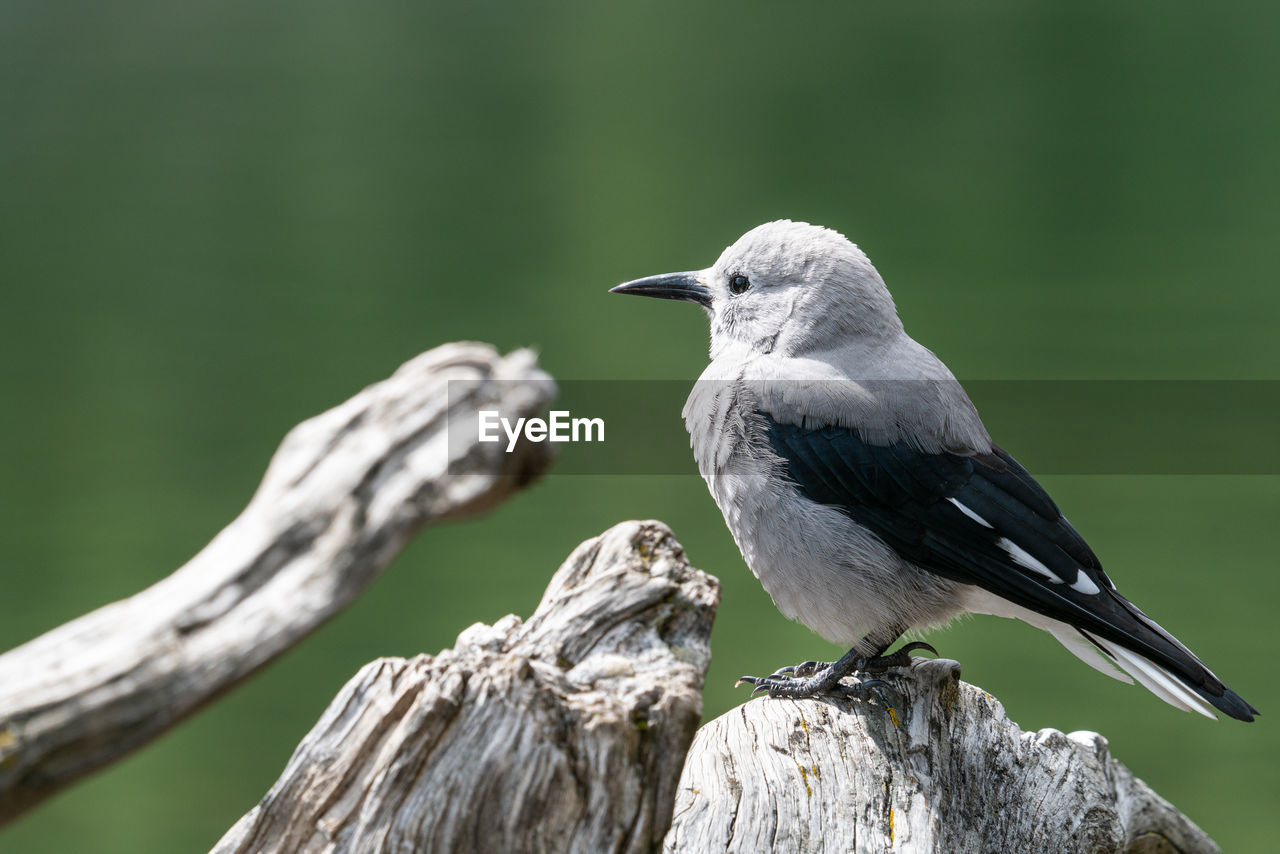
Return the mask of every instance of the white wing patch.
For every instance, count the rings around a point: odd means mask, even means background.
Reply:
[[[1011,557],[1018,564],[1040,574],[1053,583],[1064,583],[1062,579],[1040,561],[1007,538],[1001,538],[998,543]],[[1069,588],[1087,595],[1096,595],[1101,591],[1091,578],[1082,570],[1078,570],[1076,578]],[[946,498],[968,518],[989,529],[994,528],[989,522],[954,497]]]
[[[1001,537],[997,544],[1008,553],[1014,562],[1043,576],[1053,583],[1062,584],[1064,580],[1017,544],[1005,537]]]
[[[1070,584],[1070,588],[1086,595],[1094,595],[1099,594],[1100,590],[1094,581],[1082,570],[1078,570],[1077,577],[1074,583]]]
[[[985,527],[989,529],[994,527],[978,514],[953,497],[948,497],[947,500],[960,510],[965,516]]]

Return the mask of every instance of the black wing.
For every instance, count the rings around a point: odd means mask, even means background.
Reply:
[[[980,587],[1011,602],[1132,650],[1171,672],[1209,702],[1234,718],[1251,719],[1252,707],[1222,684],[1193,654],[1118,593],[1093,552],[1033,477],[1008,454],[995,446],[990,454],[925,453],[906,443],[875,445],[863,441],[855,431],[838,427],[811,429],[777,422],[762,412],[770,443],[799,489],[811,500],[837,508],[868,529],[908,561],[950,579]]]

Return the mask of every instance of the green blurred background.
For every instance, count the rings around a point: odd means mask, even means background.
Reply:
[[[284,432],[440,341],[468,338],[539,349],[544,367],[563,379],[694,378],[705,364],[706,320],[693,307],[607,296],[606,287],[637,275],[704,266],[747,227],[785,215],[837,227],[865,247],[893,289],[908,329],[966,378],[1280,378],[1280,294],[1274,274],[1280,205],[1280,6],[1270,3],[699,3],[128,2],[10,0],[0,17],[0,485],[0,648],[7,648],[168,575],[241,510]],[[290,654],[162,740],[44,805],[0,834],[3,852],[202,852],[265,792],[336,689],[368,659],[443,649],[469,624],[532,611],[548,576],[576,543],[625,518],[661,517],[724,589],[705,701],[709,717],[745,700],[733,677],[839,651],[779,615],[747,570],[696,476],[552,476],[484,519],[426,531],[361,601]],[[930,638],[1026,728],[1096,729],[1110,738],[1114,753],[1232,851],[1272,850],[1278,797],[1275,536],[1280,478],[1269,476],[1053,476],[1047,485],[1127,593],[1192,647],[1265,715],[1256,725],[1205,721],[1094,673],[1035,630],[990,618],[971,619]],[[996,438],[1017,455],[1020,439],[991,423]]]

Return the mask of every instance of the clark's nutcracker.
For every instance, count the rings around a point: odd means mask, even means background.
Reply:
[[[888,290],[864,253],[836,231],[784,219],[748,231],[706,270],[652,276],[618,285],[612,292],[696,302],[711,316],[711,361],[685,404],[684,415],[697,463],[747,563],[783,614],[852,649],[836,663],[805,662],[764,677],[743,677],[772,696],[803,697],[829,691],[863,695],[876,679],[849,686],[841,678],[906,663],[915,643],[886,656],[885,652],[904,632],[936,626],[966,612],[1017,618],[1049,632],[1084,662],[1124,682],[1134,678],[1172,706],[1214,717],[1213,707],[1236,719],[1250,721],[1257,710],[1222,683],[1195,655],[1118,592],[1090,548],[1031,475],[992,440],[965,392],[939,358],[906,334]]]

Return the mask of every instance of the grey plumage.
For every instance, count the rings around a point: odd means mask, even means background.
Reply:
[[[906,630],[929,628],[968,612],[1018,618],[1050,632],[1087,664],[1127,682],[1129,673],[1170,704],[1213,717],[1212,706],[1246,721],[1257,711],[1224,686],[1195,656],[1116,592],[1094,555],[1032,478],[993,443],[968,396],[941,360],[906,334],[885,284],[863,252],[835,231],[786,220],[758,226],[739,239],[707,270],[638,279],[614,291],[699,302],[711,317],[711,359],[683,410],[697,464],[745,559],[783,614],[867,658],[879,655]]]

